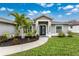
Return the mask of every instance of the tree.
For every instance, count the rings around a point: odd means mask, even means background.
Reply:
[[[28,19],[25,20],[26,22],[24,27],[26,30],[27,33],[28,31],[32,25],[32,21]]]
[[[25,23],[25,15],[24,14],[20,14],[16,12],[14,13],[9,14],[15,17],[16,29],[17,30],[19,31],[20,30],[21,39],[22,38],[24,38],[24,34],[23,27],[25,26],[24,21]]]
[[[27,16],[26,18],[24,14],[20,14],[16,12],[14,13],[9,14],[15,17],[16,26],[16,30],[20,31],[18,30],[20,30],[21,39],[22,38],[24,38],[24,29],[28,30],[32,24],[32,22]]]

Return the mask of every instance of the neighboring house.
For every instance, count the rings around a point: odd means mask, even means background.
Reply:
[[[77,33],[79,33],[79,22],[71,22],[73,21],[67,22],[58,22],[54,20],[54,19],[47,15],[42,15],[37,17],[33,20],[32,30],[33,29],[35,29],[37,32],[37,34],[47,36],[57,36],[59,32],[62,32],[66,34],[67,36],[67,32],[70,31]],[[13,21],[9,21],[5,19],[1,18],[0,19],[0,35],[1,35],[5,32],[7,32],[11,34],[14,34],[16,32],[15,25]]]

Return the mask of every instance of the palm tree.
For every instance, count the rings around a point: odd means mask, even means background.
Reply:
[[[24,19],[26,19],[24,14],[20,14],[16,12],[14,13],[9,14],[15,17],[16,27],[17,30],[21,30],[20,31],[21,38],[24,38],[24,32],[23,27],[26,25],[24,24],[28,22],[24,22],[27,20]]]
[[[29,30],[32,24],[32,22],[29,18],[25,17],[25,15],[24,14],[20,14],[16,12],[14,13],[9,14],[15,17],[16,26],[16,30],[20,31],[18,30],[20,30],[21,39],[22,38],[24,38],[24,27],[25,29],[28,33],[28,28]]]
[[[26,32],[30,32],[28,31],[31,27],[32,23],[32,21],[27,19],[27,21],[25,22],[27,22],[24,27],[25,27],[26,31]]]

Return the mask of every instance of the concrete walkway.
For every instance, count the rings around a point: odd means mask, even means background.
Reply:
[[[48,37],[40,37],[39,40],[38,40],[34,42],[27,43],[18,45],[13,46],[1,47],[0,48],[0,55],[7,55],[20,52],[34,48],[40,46],[48,41]]]

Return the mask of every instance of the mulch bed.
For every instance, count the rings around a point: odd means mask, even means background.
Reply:
[[[8,40],[0,43],[0,47],[9,46],[21,44],[27,43],[35,41],[39,39],[39,36],[25,36],[24,40],[23,38],[22,40],[21,36],[16,36],[15,38],[19,40],[17,41],[20,43],[14,43],[13,40],[14,38],[11,38]]]

